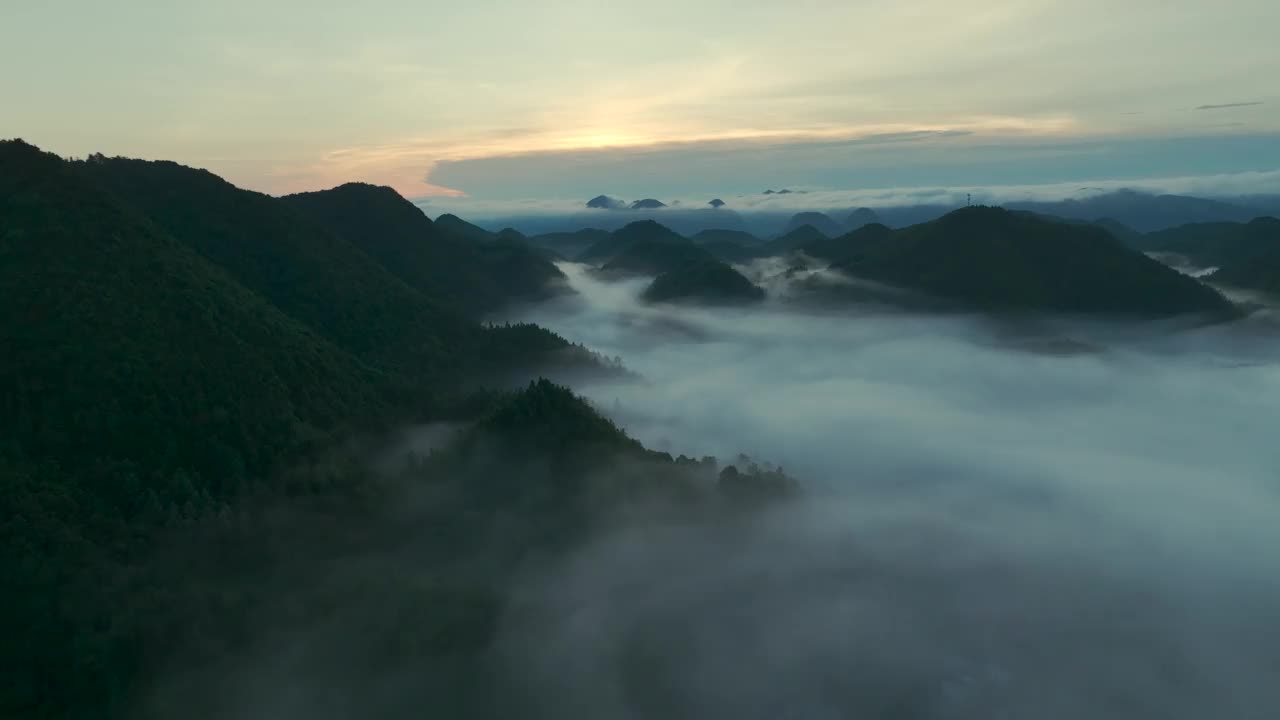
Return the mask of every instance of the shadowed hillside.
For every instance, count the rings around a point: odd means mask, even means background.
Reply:
[[[462,311],[474,314],[492,311],[510,301],[546,298],[562,287],[563,276],[554,265],[517,239],[468,239],[435,224],[416,207],[389,188],[350,183],[332,190],[287,196],[283,200],[309,218],[358,247],[407,284]]]
[[[864,245],[832,267],[859,278],[910,289],[966,306],[986,310],[1022,310],[1149,317],[1194,314],[1222,317],[1234,315],[1234,307],[1214,290],[1122,245],[1108,232],[1098,227],[1063,224],[997,208],[976,207],[953,212],[938,220],[904,229]]]
[[[731,304],[757,302],[765,299],[765,292],[727,264],[717,261],[701,261],[659,274],[643,293],[643,299],[650,302],[692,302],[710,304]]]

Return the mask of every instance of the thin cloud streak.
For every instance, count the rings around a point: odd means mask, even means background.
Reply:
[[[1266,103],[1259,101],[1253,101],[1251,102],[1243,102],[1219,104],[1212,104],[1200,105],[1194,109],[1201,111],[1249,107],[1264,105]]]

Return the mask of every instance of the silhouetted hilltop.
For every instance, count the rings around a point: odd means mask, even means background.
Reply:
[[[630,244],[601,267],[605,273],[655,275],[682,268],[687,265],[709,261],[714,262],[715,258],[705,249],[694,245],[686,239],[680,237],[680,242],[674,242],[651,239],[640,240]]]
[[[478,243],[493,239],[494,233],[462,219],[455,215],[446,213],[438,216],[435,221],[436,226],[441,232],[450,234],[459,239]]]
[[[619,209],[626,206],[626,202],[604,195],[600,195],[593,198],[586,203],[586,207],[592,209]]]
[[[700,231],[691,237],[693,243],[705,249],[717,258],[731,263],[744,262],[759,256],[762,251],[763,241],[752,234],[742,231],[718,229]]]
[[[850,257],[832,266],[853,276],[908,289],[982,310],[1023,310],[1147,317],[1198,314],[1220,317],[1234,314],[1234,307],[1216,291],[1126,247],[1101,228],[1064,224],[998,208],[974,207],[955,211],[938,220],[901,230],[863,246]]]
[[[236,280],[339,345],[367,359],[437,368],[450,361],[440,348],[441,343],[458,343],[469,331],[469,323],[404,284],[354,244],[330,232],[278,199],[234,187],[211,173],[167,162],[106,158],[79,163],[80,170],[121,201],[145,214],[165,231],[229,272]]]
[[[1238,238],[1232,247],[1221,247],[1217,253],[1219,269],[1209,277],[1212,282],[1230,286],[1261,291],[1280,296],[1280,219],[1272,217],[1261,217],[1233,231]]]
[[[838,263],[849,259],[866,249],[875,247],[892,239],[894,231],[881,224],[876,223],[865,225],[854,231],[834,238],[818,237],[809,239],[793,248],[813,258],[824,260],[830,263]]]
[[[870,208],[863,207],[855,210],[846,218],[845,224],[848,230],[856,230],[866,225],[873,224],[880,224],[881,220],[878,214]]]
[[[331,190],[287,196],[281,200],[330,231],[360,248],[403,282],[468,314],[481,314],[495,310],[511,300],[543,298],[564,290],[564,276],[551,262],[521,242],[522,236],[513,229],[488,238],[479,237],[470,224],[448,215],[442,217],[444,228],[428,219],[419,208],[389,188],[350,183]]]
[[[376,375],[316,332],[235,281],[229,273],[98,187],[74,166],[24,143],[0,142],[0,226],[7,260],[0,268],[0,307],[4,327],[19,331],[0,358],[1,376],[17,380],[21,413],[0,413],[6,438],[40,455],[50,455],[71,463],[149,456],[169,473],[184,467],[212,478],[234,469],[261,471],[270,465],[273,453],[307,442],[307,436],[379,408]]]
[[[827,237],[834,237],[844,233],[848,230],[826,214],[818,212],[802,212],[794,215],[788,222],[782,234],[788,234],[807,225],[812,227]]]
[[[1136,246],[1145,251],[1177,254],[1198,265],[1206,267],[1243,264],[1269,252],[1280,243],[1280,222],[1273,218],[1258,218],[1246,223],[1219,222],[1190,224],[1143,235]]]
[[[630,206],[630,210],[641,210],[665,208],[668,205],[658,200],[649,198],[635,201]]]
[[[805,224],[792,229],[783,235],[764,244],[760,249],[760,256],[771,256],[782,255],[794,252],[805,246],[822,240],[826,240],[830,237],[814,226]]]
[[[601,229],[588,228],[576,231],[549,233],[531,236],[526,240],[533,246],[552,251],[567,259],[577,258],[591,246],[609,237],[611,232]]]
[[[765,292],[727,264],[712,260],[691,263],[658,275],[643,293],[642,298],[649,302],[695,302],[705,304],[732,304],[756,302],[765,299]]]
[[[581,262],[598,265],[606,263],[634,244],[641,242],[646,242],[678,245],[691,244],[689,240],[654,220],[639,220],[631,223],[599,240],[581,254],[577,259]]]

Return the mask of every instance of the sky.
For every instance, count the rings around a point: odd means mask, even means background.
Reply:
[[[620,2],[573,0],[439,2],[435,0],[224,0],[214,4],[164,0],[7,0],[0,9],[0,136],[20,137],[66,157],[100,153],[172,160],[209,169],[239,185],[273,194],[320,189],[355,180],[390,185],[408,197],[500,199],[749,192],[780,185],[827,189],[975,183],[1048,183],[1092,179],[1212,175],[1280,170],[1280,61],[1273,35],[1280,11],[1274,0],[1131,0],[977,0],[965,3],[939,0]]]

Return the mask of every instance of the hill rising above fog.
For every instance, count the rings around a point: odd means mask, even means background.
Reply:
[[[706,304],[735,304],[757,302],[765,299],[765,292],[740,273],[722,261],[704,260],[683,265],[658,275],[643,293],[642,298],[650,302],[686,302]]]
[[[913,290],[975,309],[994,311],[1012,310],[1150,317],[1196,314],[1218,317],[1232,315],[1235,309],[1220,293],[1121,244],[1108,231],[1095,226],[1066,224],[1000,208],[976,207],[955,211],[935,221],[886,234],[884,230],[854,233],[846,256],[837,256],[831,267],[852,276]]]
[[[403,282],[466,313],[477,314],[494,310],[511,301],[546,298],[563,288],[564,275],[550,262],[515,237],[497,237],[451,216],[443,216],[444,223],[433,223],[420,209],[388,188],[359,184],[348,184],[331,190],[287,196],[281,200],[313,221],[364,251]]]

